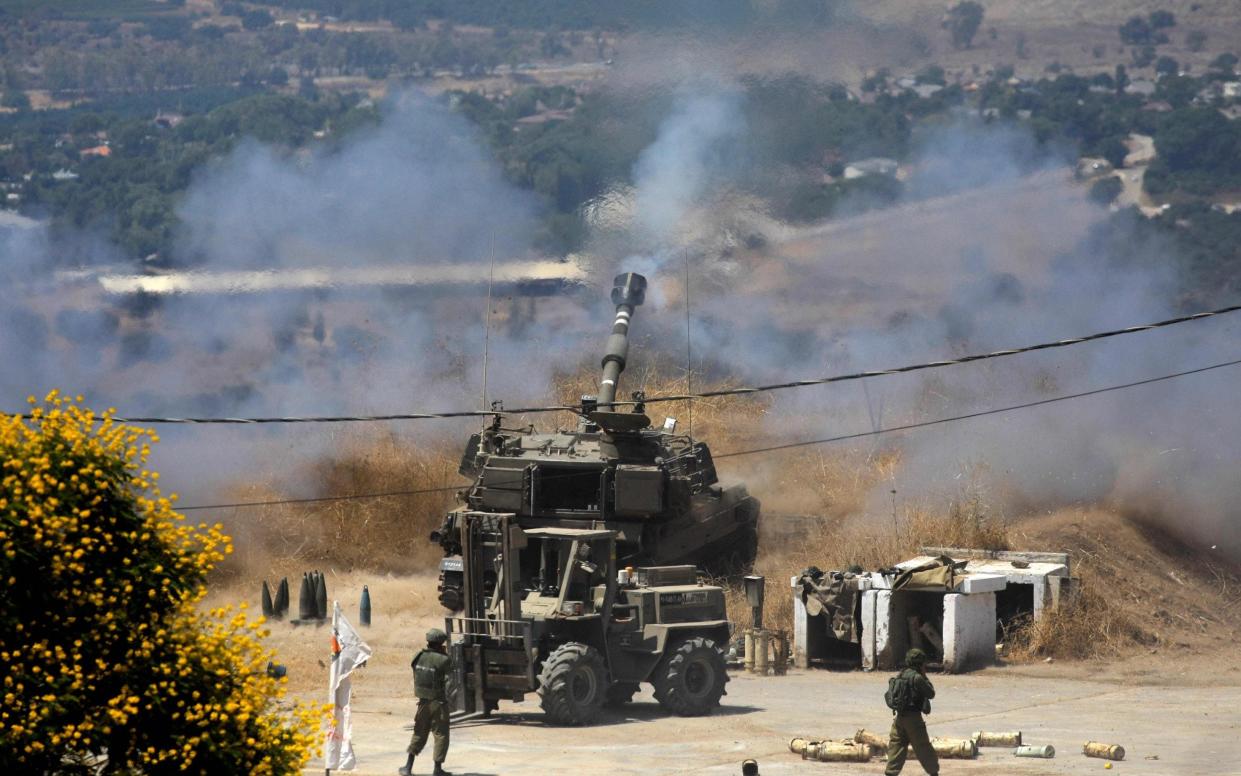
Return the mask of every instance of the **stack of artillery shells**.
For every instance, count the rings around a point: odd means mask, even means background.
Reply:
[[[879,734],[865,729],[860,729],[854,734],[853,741],[868,745],[873,756],[881,756],[885,754],[888,744],[888,738]]]

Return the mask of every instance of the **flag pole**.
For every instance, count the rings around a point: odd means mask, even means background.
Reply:
[[[337,717],[335,705],[336,699],[337,676],[339,668],[335,647],[339,623],[340,609],[338,601],[334,600],[332,617],[330,651],[328,699],[333,708],[333,721],[329,727],[328,740],[325,744],[324,754],[326,766],[333,732]],[[331,768],[325,767],[325,775],[330,776]]]

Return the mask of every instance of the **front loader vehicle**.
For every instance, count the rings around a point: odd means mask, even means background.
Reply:
[[[522,701],[527,694],[537,693],[549,721],[560,725],[586,725],[598,719],[603,706],[627,703],[643,682],[652,684],[657,701],[668,711],[685,717],[708,714],[719,705],[728,678],[723,654],[731,633],[721,587],[700,584],[693,566],[616,568],[616,531],[590,528],[521,528],[513,514],[462,513],[459,528],[463,578],[462,615],[446,617],[458,688],[457,711],[488,713],[500,699]]]

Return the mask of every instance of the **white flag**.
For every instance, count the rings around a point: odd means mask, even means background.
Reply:
[[[332,643],[333,656],[330,674],[330,686],[329,695],[333,705],[333,714],[324,751],[325,770],[351,770],[357,765],[351,742],[352,735],[350,701],[352,672],[369,659],[372,653],[371,647],[364,642],[343,616],[338,601],[334,605]]]

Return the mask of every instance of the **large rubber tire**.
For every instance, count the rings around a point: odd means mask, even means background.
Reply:
[[[541,706],[552,724],[574,726],[593,723],[599,716],[608,686],[607,671],[604,659],[596,649],[584,644],[571,642],[562,645],[553,651],[545,661],[539,676],[539,691],[541,698]]]
[[[721,697],[726,693],[725,686],[728,680],[724,651],[712,638],[694,637],[670,646],[652,676],[655,699],[667,710],[680,716],[705,716],[719,706]]]
[[[615,708],[620,707],[632,701],[633,697],[639,689],[639,684],[636,682],[614,682],[607,688],[604,706]]]

